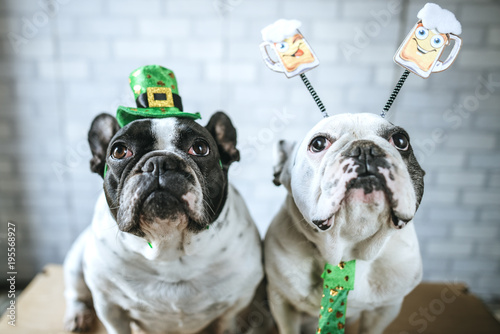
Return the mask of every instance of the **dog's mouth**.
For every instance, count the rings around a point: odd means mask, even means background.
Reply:
[[[173,194],[165,189],[161,189],[152,190],[149,194],[145,194],[142,198],[137,204],[138,211],[141,216],[153,216],[157,219],[164,220],[169,218],[175,213],[179,211],[186,211],[183,204],[178,197]]]
[[[313,220],[312,223],[316,225],[320,230],[325,231],[329,230],[333,225],[333,220],[334,214],[332,214],[328,219],[322,220]]]
[[[384,193],[386,199],[391,207],[391,221],[394,227],[400,229],[404,227],[411,219],[403,217],[393,209],[397,203],[394,199],[394,195],[387,185],[385,178],[382,174],[377,174],[367,171],[346,182],[346,195],[349,191],[362,190],[363,199],[368,198],[367,202],[371,201],[368,196],[376,191],[380,191]],[[328,218],[312,220],[312,223],[322,231],[327,231],[333,227],[335,215],[343,204],[345,199],[345,198],[335,207],[337,208]]]
[[[386,192],[388,191],[384,177],[381,175],[374,174],[367,171],[362,174],[358,175],[359,176],[350,180],[346,187],[346,191],[353,189],[363,189],[365,195],[373,192],[374,191],[382,191]]]
[[[411,219],[407,219],[402,217],[393,209],[397,204],[394,198],[394,194],[389,188],[383,175],[367,171],[361,174],[356,178],[352,179],[347,186],[347,191],[354,189],[363,189],[364,195],[368,195],[376,191],[382,191],[385,195],[385,196],[391,207],[391,219],[392,223],[396,228],[400,229],[404,227]]]
[[[412,219],[406,219],[398,216],[394,210],[392,208],[391,210],[391,220],[395,228],[400,229],[401,229]]]
[[[204,210],[196,204],[200,195],[196,195],[196,188],[184,174],[180,173],[176,173],[166,179],[160,179],[149,177],[139,176],[128,184],[123,188],[118,211],[117,219],[121,231],[130,233],[142,237],[144,236],[144,227],[159,222],[173,226],[177,226],[182,222],[187,222],[190,227],[198,226],[204,225]]]
[[[165,189],[155,189],[141,195],[139,199],[134,204],[133,215],[126,223],[122,221],[119,228],[124,232],[132,233],[139,236],[143,236],[143,231],[144,225],[149,225],[156,221],[168,221],[172,224],[175,224],[183,220],[187,220],[192,223],[195,222],[187,206],[181,199]]]

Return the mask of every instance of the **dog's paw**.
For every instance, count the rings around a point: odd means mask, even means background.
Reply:
[[[78,332],[78,333],[90,331],[92,329],[96,316],[93,310],[87,310],[82,310],[77,312],[72,315],[66,316],[64,324],[64,330],[71,332]]]

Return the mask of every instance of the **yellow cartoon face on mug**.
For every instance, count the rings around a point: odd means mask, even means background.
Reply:
[[[294,36],[287,38],[283,41],[278,43],[275,43],[275,47],[281,60],[283,65],[289,73],[297,69],[299,65],[306,64],[314,62],[314,57],[311,51],[308,46],[305,42],[301,34],[295,34]]]
[[[432,30],[425,28],[422,23],[419,23],[415,29],[414,36],[410,37],[401,52],[401,58],[414,63],[423,71],[428,71],[431,67],[436,59],[440,56],[445,45],[448,45],[449,41],[447,34],[440,34]]]

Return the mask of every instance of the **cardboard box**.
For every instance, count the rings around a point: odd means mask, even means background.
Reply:
[[[500,334],[500,324],[492,315],[484,304],[476,297],[468,293],[467,288],[464,284],[448,283],[435,284],[429,283],[422,283],[406,298],[400,314],[385,332],[387,334],[445,334],[449,333],[458,334]],[[16,328],[8,325],[8,314],[4,314],[0,321],[0,333],[35,334],[59,334],[66,333],[62,327],[65,305],[63,297],[63,280],[62,267],[58,265],[48,265],[43,272],[37,275],[16,301]],[[103,334],[107,332],[99,322],[92,334]],[[357,323],[347,328],[346,333],[357,333]]]

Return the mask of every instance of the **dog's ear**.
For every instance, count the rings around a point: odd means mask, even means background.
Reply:
[[[240,153],[236,147],[237,139],[237,133],[229,117],[223,112],[219,111],[212,115],[212,116],[205,128],[211,133],[217,144],[222,164],[226,170],[232,162],[240,160]]]
[[[275,146],[274,157],[274,164],[273,168],[274,176],[273,183],[277,186],[283,184],[286,188],[290,190],[291,173],[290,172],[290,163],[293,151],[295,146],[295,142],[289,142],[284,140],[280,140]]]
[[[112,116],[108,114],[102,113],[95,117],[91,125],[91,127],[88,133],[88,140],[92,155],[90,162],[90,167],[91,171],[96,173],[103,177],[106,159],[106,154],[109,143],[113,137],[120,128],[116,119]]]

